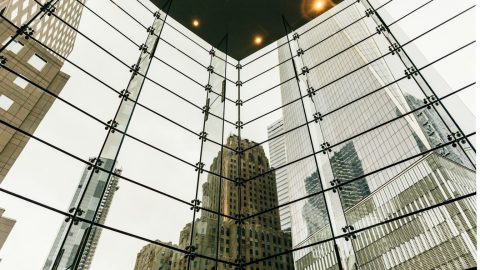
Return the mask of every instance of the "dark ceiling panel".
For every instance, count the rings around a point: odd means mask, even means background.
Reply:
[[[314,9],[317,2],[321,2],[323,11],[333,6],[334,2],[330,0],[303,0],[299,1],[291,0],[173,0],[169,15],[183,25],[214,46],[218,44],[227,32],[229,33],[229,42],[228,55],[238,60],[242,59],[269,44],[279,39],[285,35],[285,30],[281,19],[282,13],[294,29],[299,27],[320,14],[322,12]],[[262,45],[255,45],[253,41],[256,35],[263,37]],[[160,8],[169,0],[151,0]],[[194,27],[192,22],[196,19],[201,23],[198,27]]]

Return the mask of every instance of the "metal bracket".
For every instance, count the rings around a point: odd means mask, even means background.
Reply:
[[[236,124],[236,129],[243,129],[243,122],[241,121],[237,121]]]
[[[207,137],[208,133],[204,131],[202,131],[201,133],[200,131],[199,138],[199,139],[203,140],[204,143],[207,139]]]
[[[207,71],[211,73],[215,72],[214,71],[214,67],[210,65],[210,66],[207,67]]]
[[[155,28],[153,26],[149,26],[147,29],[147,33],[150,33],[148,34],[153,35],[155,31]]]
[[[197,199],[195,199],[190,202],[194,205],[192,206],[191,206],[190,210],[194,210],[195,212],[199,212],[200,208],[201,201]]]
[[[124,101],[127,101],[131,92],[128,92],[130,91],[124,89],[124,90],[121,91],[118,97],[121,98],[123,98]]]
[[[314,114],[313,115],[315,123],[319,123],[318,122],[323,120],[323,118],[321,114],[322,113],[317,112]]]
[[[338,190],[339,191],[343,190],[343,187],[341,186],[337,186],[341,184],[341,181],[337,179],[333,179],[335,180],[330,181],[331,186],[334,188],[332,190],[335,194]]]
[[[8,60],[5,56],[1,55],[3,56],[0,56],[0,69],[3,65],[4,66],[7,64]]]
[[[50,4],[50,2],[46,3],[41,9],[41,11],[45,13],[49,16],[52,16],[54,12],[55,14],[56,8],[56,7]]]
[[[351,239],[356,239],[356,236],[354,232],[354,227],[352,225],[348,225],[344,227],[343,226],[342,231],[348,235],[345,236],[345,240],[348,241]]]
[[[235,214],[234,216],[235,220],[235,224],[244,224],[245,215],[241,214]]]
[[[143,52],[143,53],[147,53],[148,51],[148,46],[146,44],[142,44],[139,46],[139,50]]]
[[[313,87],[310,87],[307,89],[308,95],[311,99],[312,97],[313,96],[317,93],[316,92]]]
[[[373,10],[374,9],[369,8],[365,10],[365,13],[366,17],[370,17],[370,16],[375,14]]]
[[[161,18],[161,14],[160,11],[156,11],[153,15],[156,19],[160,19]]]
[[[242,106],[243,105],[243,101],[239,99],[240,100],[236,100],[235,102],[236,106]]]
[[[238,87],[239,87],[243,86],[243,82],[242,81],[238,81],[234,84]]]
[[[209,53],[212,57],[215,56],[215,50],[212,48],[209,52]]]
[[[409,68],[405,70],[404,69],[404,73],[407,77],[407,79],[411,79],[413,76],[411,75],[418,76],[418,72],[415,67],[411,67]]]
[[[326,143],[321,144],[322,152],[324,154],[328,153],[326,152],[329,151],[327,152],[332,152],[331,147],[330,149],[330,144],[328,142],[324,142]]]
[[[110,130],[111,133],[114,133],[115,132],[115,128],[118,126],[118,122],[114,120],[109,120],[107,123],[107,127],[106,125],[105,130]]]
[[[398,53],[401,52],[401,48],[397,43],[393,43],[390,47],[389,45],[389,50],[393,56],[394,55],[396,54],[394,53]]]
[[[294,40],[300,39],[298,38],[300,37],[298,33],[294,33],[292,37],[293,37],[293,41]]]
[[[465,144],[466,142],[466,140],[458,130],[457,132],[453,133],[452,134],[447,136],[447,138],[449,141],[453,141],[452,146],[455,147],[456,147],[458,142]]]
[[[190,245],[185,248],[187,252],[184,257],[190,259],[190,260],[194,260],[195,256],[196,258],[196,252],[195,254],[196,248],[196,247],[192,245]]]
[[[239,63],[235,66],[237,70],[241,69],[244,67]]]
[[[246,186],[245,183],[246,182],[245,179],[241,178],[242,177],[237,177],[235,180],[235,186],[237,187],[241,186],[239,187],[244,187]],[[243,148],[242,151],[243,153]]]
[[[18,29],[17,32],[20,35],[24,34],[25,35],[25,39],[28,39],[33,36],[33,35],[35,31],[34,29],[26,25],[24,25]]]
[[[427,106],[427,109],[431,109],[432,108],[432,104],[436,105],[437,107],[439,104],[440,103],[436,100],[435,96],[431,95],[433,96],[430,96],[424,99],[424,104],[428,105]]]
[[[132,73],[134,74],[132,75],[137,75],[140,69],[140,66],[137,64],[135,64],[131,66],[130,71]]]
[[[299,57],[304,54],[304,50],[300,48],[297,50],[297,56],[299,56]]]
[[[382,34],[380,33],[384,32],[388,30],[386,26],[382,25],[380,25],[376,27],[376,30],[377,34]]]
[[[196,165],[195,171],[200,171],[198,172],[203,173],[204,171],[204,169],[203,169],[205,165],[205,164],[201,162],[197,162]]]
[[[309,68],[305,66],[303,68],[302,66],[301,72],[302,70],[302,75],[307,75],[305,74],[309,73]]]
[[[234,262],[235,262],[236,266],[234,269],[235,270],[243,270],[247,269],[245,267],[246,260],[245,257],[237,257]]]
[[[212,92],[212,86],[209,84],[208,84],[204,87],[206,92],[207,90],[209,93]]]
[[[89,158],[90,165],[87,168],[87,170],[92,170],[90,169],[95,168],[94,171],[95,173],[99,173],[99,167],[103,165],[103,161],[101,159],[93,158]]]

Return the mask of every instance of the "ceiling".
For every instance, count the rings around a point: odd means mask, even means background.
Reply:
[[[282,20],[283,14],[294,30],[329,9],[342,0],[173,0],[169,14],[174,19],[220,50],[225,51],[225,44],[218,45],[227,32],[229,37],[228,46],[228,55],[236,59],[241,60],[265,46],[279,39],[285,35],[285,30]],[[169,0],[151,0],[160,8]],[[194,26],[194,20],[198,20],[198,26]]]

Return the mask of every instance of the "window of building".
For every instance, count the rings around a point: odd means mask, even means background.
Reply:
[[[40,71],[46,66],[47,63],[48,62],[36,54],[34,54],[28,61],[28,63],[34,67],[36,69]]]
[[[8,111],[12,104],[13,104],[13,100],[12,100],[6,96],[5,95],[1,95],[0,98],[0,108],[6,111]]]
[[[12,41],[7,48],[9,50],[16,54],[18,54],[20,51],[24,46],[21,42],[14,40],[13,39],[13,43]],[[2,45],[6,45],[11,38],[12,37],[8,37],[2,44]]]
[[[23,89],[25,89],[28,84],[28,81],[27,81],[20,77],[17,77],[13,82],[18,86]]]

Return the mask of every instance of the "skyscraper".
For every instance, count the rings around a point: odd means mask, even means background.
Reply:
[[[242,227],[244,234],[242,244],[242,253],[247,261],[267,256],[290,249],[291,245],[290,233],[282,231],[280,225],[279,211],[270,211],[268,214],[246,220]],[[193,233],[193,245],[197,248],[195,253],[214,257],[218,241],[219,247],[219,259],[230,261],[237,256],[237,225],[234,220],[202,210],[201,216],[195,222]],[[274,173],[269,173],[247,184],[242,206],[247,216],[277,205],[277,195]],[[229,216],[233,216],[237,213],[238,199],[237,188],[233,182],[227,181],[222,182],[221,198],[218,198],[219,177],[210,174],[206,183],[202,185],[203,193],[202,201],[204,209],[216,209],[220,205],[220,212]],[[268,171],[270,167],[262,147],[257,147],[244,155],[242,159],[243,169],[242,176],[246,179],[260,172]],[[224,150],[223,157],[219,154],[214,160],[209,171],[220,173],[220,158],[223,158],[224,176],[228,178],[235,178],[236,172],[237,156],[230,150]],[[290,256],[281,256],[271,260],[250,266],[246,269],[293,269],[293,263]],[[178,246],[182,249],[186,249],[190,244],[190,237],[192,230],[192,224],[188,223],[181,232]],[[159,260],[158,256],[147,256],[152,252],[150,248],[144,247],[137,257],[137,265],[157,265],[144,259]],[[194,259],[191,263],[190,268],[199,270],[210,269],[216,265],[213,261]],[[165,269],[178,270],[185,269],[187,262],[187,258],[172,255],[171,268]],[[227,140],[226,146],[234,150],[238,143],[238,136],[232,135]],[[244,138],[240,145],[245,149],[256,144]],[[217,239],[217,218],[220,218],[219,239]],[[227,265],[220,263],[217,269],[227,269]]]
[[[270,158],[272,168],[276,168],[285,165],[286,161],[285,142],[285,137],[286,136],[282,135],[285,131],[283,127],[283,119],[279,119],[267,127],[269,140],[268,144],[269,148]],[[287,169],[288,168],[284,167],[276,170],[275,171],[278,199],[278,204],[280,205],[288,202],[289,200]],[[291,227],[290,214],[290,206],[279,208],[281,230],[289,231]]]
[[[0,119],[29,133],[32,135],[54,102],[54,97],[33,85],[23,78],[17,75],[19,74],[41,87],[58,96],[69,79],[69,74],[60,71],[63,65],[63,59],[55,55],[46,48],[24,34],[24,38],[20,37],[10,43],[0,54],[4,63],[0,64]],[[47,16],[45,11],[40,19],[35,20],[31,26],[32,36],[49,47],[59,52],[62,56],[67,57],[73,49],[76,32],[61,22],[53,16]],[[4,47],[23,25],[40,11],[40,5],[33,0],[16,1],[12,0],[0,1],[0,47]],[[0,128],[0,183],[2,182],[27,143],[29,138],[3,125]],[[57,2],[55,13],[74,27],[78,27],[83,6],[74,0]],[[17,74],[1,68],[2,64],[12,68]]]
[[[293,55],[298,55],[294,59],[297,69],[299,81],[291,80],[281,86],[282,105],[304,96],[305,100],[282,107],[285,130],[296,128],[309,121],[314,123],[284,135],[288,162],[319,153],[311,158],[296,162],[288,167],[288,179],[291,200],[301,198],[347,181],[353,182],[325,193],[292,205],[292,239],[295,248],[345,233],[346,225],[352,225],[352,220],[343,213],[356,205],[371,193],[383,188],[386,182],[405,170],[418,159],[413,159],[368,175],[362,176],[419,153],[432,147],[416,118],[410,114],[391,122],[387,122],[411,110],[405,97],[405,90],[395,83],[393,74],[389,67],[390,62],[380,57],[388,46],[382,36],[370,34],[380,31],[367,19],[362,19],[366,9],[362,4],[354,5],[344,2],[299,29],[291,36],[290,44],[279,48],[279,61],[283,62]],[[328,243],[305,249],[293,255],[297,269],[308,269],[312,267],[331,268],[341,260],[343,267],[349,269],[358,263],[357,247],[342,239],[336,239]],[[279,67],[282,82],[295,76],[293,64],[289,61]],[[331,254],[335,249],[331,245],[340,247],[336,258],[332,261]],[[314,219],[309,212],[315,212],[326,217]],[[338,10],[343,10],[331,19],[326,19]],[[279,46],[285,43],[285,39],[278,42]],[[318,177],[317,166],[321,177]]]
[[[97,227],[92,227],[90,233],[87,234],[90,224],[85,222],[74,222],[70,231],[69,236],[63,244],[62,243],[69,224],[69,218],[61,226],[47,259],[43,269],[68,269],[77,265],[77,269],[89,269],[102,229]],[[70,205],[70,213],[77,212],[80,217],[88,220],[92,220],[97,223],[103,224],[107,216],[114,194],[117,189],[118,180],[118,176],[109,176],[109,173],[95,168],[86,167]],[[100,168],[109,168],[114,167],[113,160],[102,158]],[[82,202],[78,210],[76,207],[85,191]],[[115,174],[121,174],[121,169],[115,169]],[[103,198],[102,192],[108,182]],[[86,191],[85,188],[90,177],[91,178]],[[79,248],[83,246],[84,248],[83,253]],[[98,206],[98,213],[94,214]]]

